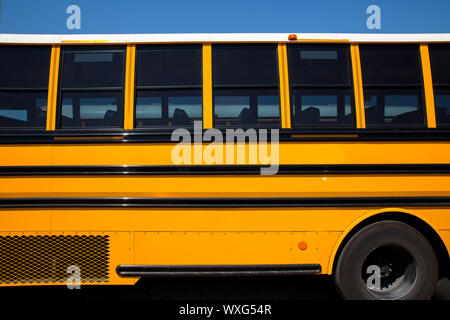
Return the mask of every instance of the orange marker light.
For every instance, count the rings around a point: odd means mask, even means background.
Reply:
[[[301,250],[306,250],[307,248],[307,243],[305,241],[301,241],[300,243],[299,241],[298,248]]]
[[[297,35],[295,34],[291,34],[288,36],[288,40],[297,40]]]

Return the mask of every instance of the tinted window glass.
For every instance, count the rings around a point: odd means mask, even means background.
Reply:
[[[188,85],[202,85],[202,57],[201,46],[187,46],[175,45],[173,46],[139,46],[137,49],[136,82],[137,86],[165,86]]]
[[[136,127],[140,127],[146,125],[162,125],[162,97],[147,97],[142,95],[137,97],[136,108],[136,116],[135,114],[136,122]]]
[[[142,90],[138,91],[136,101],[136,113],[135,115],[136,127],[161,126],[192,126],[194,121],[202,119],[202,101],[201,90],[191,90],[182,89],[178,90]]]
[[[353,125],[351,90],[350,50],[348,45],[312,44],[288,44],[288,53],[289,77],[291,88],[291,120],[294,127],[310,127],[327,125],[336,126],[349,126]]]
[[[392,90],[388,91],[374,90],[364,90],[365,108],[365,113],[366,123],[370,125],[390,124],[403,125],[424,125],[424,117],[423,115],[420,90]]]
[[[255,45],[249,46],[243,45],[239,46],[229,45],[213,45],[213,79],[214,85],[278,85],[277,48],[275,45]]]
[[[47,99],[47,92],[21,91],[0,91],[0,127],[21,127],[44,128],[46,123]]]
[[[192,126],[194,121],[202,119],[202,51],[201,45],[152,45],[150,46],[138,46],[137,51],[136,79],[137,85],[135,112],[135,127],[153,127]]]
[[[23,47],[7,46],[0,46],[0,87],[7,88],[47,88],[49,80],[49,72],[51,51],[51,47],[39,47],[27,46]]]
[[[199,96],[181,96],[177,97],[168,97],[168,115],[170,120],[176,119],[178,110],[182,111],[191,119],[201,119],[202,115],[202,98]]]
[[[438,125],[450,125],[450,44],[429,44],[430,61],[432,74],[432,78],[434,86],[434,99],[436,111],[436,121]]]
[[[352,116],[350,100],[347,90],[337,89],[296,89],[294,91],[293,104],[294,106],[292,115],[295,126],[304,126],[320,124],[341,125],[352,125]]]
[[[280,117],[280,113],[279,96],[258,96],[258,102],[257,100],[258,105],[257,116],[260,121],[265,121],[274,122],[271,124],[276,124],[279,122],[278,119]]]
[[[436,118],[437,124],[443,125],[447,125],[450,124],[450,88],[446,88],[444,89],[435,89],[434,91],[435,95],[434,100],[435,100],[436,114]]]
[[[419,50],[418,45],[369,45],[361,44],[359,47],[362,72],[363,85],[369,85],[373,84],[384,85],[400,84],[405,85],[421,85]]]
[[[121,127],[123,123],[123,119],[121,99],[121,92],[87,92],[64,92],[62,96],[61,121],[61,128],[110,127]]]
[[[61,92],[59,103],[59,128],[98,128],[105,127],[110,128],[123,126],[123,94],[125,46],[68,46],[62,48],[62,81],[60,87]]]
[[[47,107],[47,91],[49,79],[49,74],[51,51],[51,47],[33,46],[0,46],[0,90],[0,127],[9,128],[45,128]]]
[[[430,60],[433,82],[435,84],[445,84],[450,85],[450,45],[446,44],[430,44],[429,47]]]
[[[280,127],[280,105],[278,87],[277,45],[213,45],[213,61],[214,125],[220,127],[226,126],[239,127]]]
[[[279,126],[280,122],[280,108],[279,103],[278,90],[274,89],[236,89],[232,90],[224,89],[216,89],[214,100],[214,121],[216,126],[233,126],[244,127],[249,126],[270,127]]]
[[[325,84],[350,84],[349,71],[349,59],[348,46],[307,45],[288,45],[288,59],[290,74],[290,78],[291,84],[312,84],[316,85]]]
[[[123,87],[124,61],[124,52],[123,48],[97,47],[66,47],[63,52],[63,65],[62,88],[81,88],[104,87]]]

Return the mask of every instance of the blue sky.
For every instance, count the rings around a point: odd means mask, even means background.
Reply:
[[[264,33],[279,32],[294,33],[309,32],[402,33],[450,33],[450,0],[308,0],[273,0],[269,1],[263,0],[129,0],[122,1],[101,0],[2,0],[1,5],[0,32],[9,33],[163,33],[234,33],[259,32]],[[366,12],[368,5],[378,5],[381,10],[381,30],[369,30],[366,25],[366,21],[369,16]],[[81,29],[69,30],[66,26],[66,21],[69,16],[66,12],[67,7],[74,4],[81,8]]]

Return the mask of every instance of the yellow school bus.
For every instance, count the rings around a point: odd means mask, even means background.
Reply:
[[[437,280],[449,272],[450,210],[450,34],[297,34],[25,35],[0,34],[0,286],[90,284],[132,285],[142,277],[324,274],[332,276],[341,295],[348,299],[426,299],[432,297]]]

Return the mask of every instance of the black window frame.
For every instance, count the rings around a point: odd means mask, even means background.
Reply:
[[[363,106],[364,112],[366,115],[365,96],[365,92],[379,90],[378,94],[371,94],[377,96],[377,108],[386,107],[384,103],[382,107],[380,102],[385,100],[380,98],[380,96],[386,96],[385,92],[389,92],[405,90],[415,90],[421,92],[418,96],[419,100],[418,108],[422,110],[422,115],[423,123],[419,124],[400,124],[384,123],[370,124],[367,122],[367,118],[365,115],[365,121],[366,129],[372,130],[386,130],[413,129],[425,129],[428,127],[425,100],[423,72],[421,60],[420,46],[418,43],[396,44],[376,44],[370,43],[366,44],[359,44],[359,50],[361,53],[361,48],[368,47],[404,47],[409,46],[411,47],[416,46],[418,69],[418,84],[390,84],[386,83],[372,84],[364,84],[364,74],[362,62],[360,64],[361,70],[363,97]],[[362,59],[360,53],[360,62]]]
[[[136,46],[136,55],[134,79],[135,87],[134,85],[133,128],[137,131],[157,131],[161,132],[168,131],[172,131],[177,128],[181,127],[189,129],[193,129],[194,125],[172,126],[167,125],[143,126],[137,126],[137,120],[136,115],[138,91],[144,92],[147,91],[150,96],[157,96],[159,91],[161,97],[162,121],[169,121],[168,110],[169,109],[168,102],[169,94],[178,90],[180,93],[184,91],[187,92],[194,90],[200,90],[201,105],[202,105],[201,111],[202,115],[200,121],[203,121],[203,72],[203,48],[202,44],[144,44]],[[138,85],[137,80],[137,71],[139,68],[138,49],[144,50],[147,49],[158,48],[162,50],[169,49],[180,50],[184,49],[199,50],[200,54],[200,70],[201,80],[200,84],[196,85]],[[174,97],[178,95],[173,95],[169,97]]]
[[[438,92],[442,90],[448,91],[450,96],[450,81],[449,79],[449,83],[436,83],[435,78],[433,75],[433,71],[432,52],[434,48],[441,47],[447,47],[450,52],[450,44],[448,43],[431,43],[433,44],[428,44],[430,62],[430,66],[432,77],[433,93],[435,104],[434,109],[435,107],[436,121],[436,128],[439,129],[450,129],[450,123],[438,123],[438,113],[435,96],[439,94],[435,93]]]
[[[126,65],[127,45],[65,45],[61,47],[60,54],[57,97],[56,118],[56,130],[64,132],[87,132],[91,131],[95,132],[99,131],[124,132],[125,95]],[[101,52],[121,52],[123,57],[122,66],[122,86],[118,87],[76,87],[64,88],[62,83],[63,79],[64,52],[74,53],[96,53]],[[61,128],[61,123],[63,99],[63,92],[110,92],[112,91],[120,92],[118,101],[117,102],[117,117],[119,117],[121,124],[118,126],[90,126],[83,128],[81,127]]]
[[[309,43],[301,44],[295,43],[297,44],[287,44],[287,57],[289,80],[290,113],[291,115],[291,128],[296,131],[309,132],[329,130],[338,131],[348,131],[356,128],[356,110],[354,92],[353,68],[349,44],[326,44],[322,43],[318,44]],[[293,53],[297,51],[293,48],[302,48],[315,49],[314,51],[345,49],[346,53],[347,72],[348,80],[347,84],[330,83],[312,84],[296,84],[293,82],[294,76],[293,77],[294,68],[289,68],[289,62]],[[313,124],[301,123],[295,124],[294,114],[295,104],[299,103],[300,99],[293,99],[297,95],[296,91],[302,91],[300,90],[309,91],[317,90],[330,91],[348,90],[349,99],[351,111],[351,119],[350,123],[321,123]],[[345,115],[345,94],[344,96],[344,117]],[[337,114],[339,114],[339,108],[337,108]],[[337,94],[337,99],[339,102],[339,97]]]
[[[0,132],[18,132],[22,131],[27,132],[45,132],[47,124],[48,102],[49,80],[47,82],[45,87],[0,87],[0,91],[5,93],[10,92],[16,93],[27,92],[42,92],[47,100],[47,108],[45,114],[45,120],[42,126],[27,126],[5,127],[0,127]],[[48,50],[48,70],[47,79],[49,79],[50,74],[51,62],[51,55],[52,47],[49,45],[32,45],[34,46],[26,45],[8,45],[6,44],[1,47],[6,47],[11,50],[34,50]]]
[[[213,128],[221,130],[229,128],[231,129],[236,128],[276,129],[282,129],[281,108],[280,83],[280,74],[278,56],[278,44],[255,43],[253,44],[214,44],[212,47],[211,59],[212,77],[212,106]],[[225,84],[215,84],[214,77],[215,70],[214,65],[214,52],[215,48],[250,48],[253,50],[257,50],[257,48],[263,48],[266,47],[274,50],[276,78],[276,84],[231,84],[233,85]],[[250,109],[256,114],[256,124],[252,125],[241,125],[236,123],[235,125],[216,125],[215,108],[215,104],[216,90],[225,90],[236,91],[245,90],[245,89],[256,92],[259,90],[270,89],[278,91],[279,123],[277,125],[269,126],[260,126],[257,115],[257,107],[258,105],[253,102],[261,95],[249,95],[250,100],[249,105]]]

